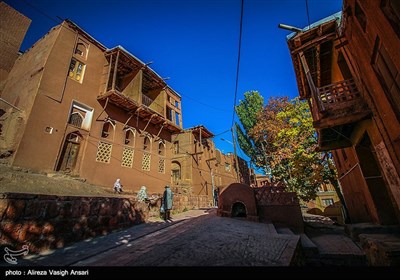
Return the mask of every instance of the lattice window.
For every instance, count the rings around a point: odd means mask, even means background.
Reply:
[[[165,174],[165,159],[163,158],[159,158],[158,165],[158,172],[161,173]]]
[[[131,168],[133,163],[133,159],[134,151],[133,149],[125,148],[124,147],[122,157],[121,166],[126,167],[127,167]]]
[[[143,154],[142,165],[142,170],[149,171],[150,171],[151,155],[149,153],[145,153]]]
[[[98,162],[109,163],[110,161],[112,148],[112,144],[107,143],[103,142],[100,141],[98,147],[96,157],[96,161]]]
[[[80,128],[82,125],[82,124],[84,117],[78,112],[75,112],[71,113],[68,123]]]

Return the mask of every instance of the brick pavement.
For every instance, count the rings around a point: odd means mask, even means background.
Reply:
[[[28,266],[32,265],[45,266],[66,266],[70,265],[77,266],[286,266],[290,265],[293,255],[299,240],[299,236],[281,234],[277,234],[272,224],[257,223],[239,219],[225,218],[216,216],[215,209],[206,209],[204,210],[193,210],[175,215],[172,223],[166,223],[160,220],[154,220],[150,223],[135,226],[125,230],[74,244],[69,247],[57,250],[46,256],[32,256],[28,259],[20,260],[19,265]]]

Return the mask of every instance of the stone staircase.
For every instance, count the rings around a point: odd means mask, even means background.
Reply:
[[[360,223],[358,224],[346,225],[345,230],[348,235],[354,240],[359,243],[366,255],[368,262],[371,266],[389,266],[400,267],[400,228],[398,225],[388,226],[377,225],[368,223]]]
[[[360,247],[347,236],[342,228],[335,226],[324,225],[323,227],[312,227],[306,224],[305,233],[295,233],[287,227],[277,227],[276,229],[278,234],[285,234],[300,235],[300,252],[297,252],[296,260],[293,262],[298,266],[367,266],[366,256]]]

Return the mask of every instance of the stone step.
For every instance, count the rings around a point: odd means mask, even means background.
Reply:
[[[302,252],[305,257],[310,257],[318,255],[319,252],[317,247],[306,234],[302,233],[300,234],[296,234],[290,229],[286,227],[278,227],[277,230],[278,234],[295,235],[299,235],[300,237],[300,243]]]
[[[359,237],[361,245],[366,255],[368,261],[371,266],[393,266],[400,267],[400,234],[360,234]]]
[[[360,241],[359,235],[362,234],[400,234],[400,227],[397,225],[386,226],[378,225],[370,223],[359,223],[355,224],[347,224],[345,227],[345,232],[355,241]]]
[[[318,248],[306,234],[300,234],[300,240],[303,252],[306,257],[318,255],[319,251]]]

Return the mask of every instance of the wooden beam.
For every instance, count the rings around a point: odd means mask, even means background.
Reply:
[[[336,33],[334,32],[333,32],[326,35],[319,37],[308,42],[302,45],[302,46],[291,51],[292,54],[296,54],[297,53],[305,50],[317,44],[321,44],[332,39],[336,37]]]
[[[120,51],[118,51],[117,54],[114,70],[113,77],[112,90],[115,90],[116,79],[117,75],[117,70],[118,66],[119,58]]]
[[[110,55],[110,61],[109,65],[108,72],[106,80],[104,92],[107,92],[108,84],[110,77],[112,65],[113,59],[112,60],[113,56],[114,55]]]

